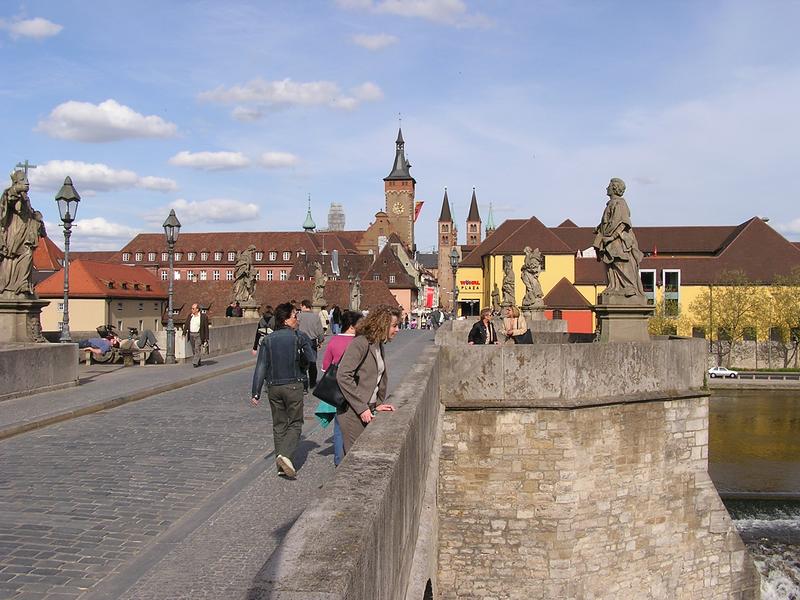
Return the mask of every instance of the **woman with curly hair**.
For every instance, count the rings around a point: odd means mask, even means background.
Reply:
[[[386,396],[387,376],[383,345],[392,340],[397,333],[402,313],[400,309],[383,304],[372,309],[367,316],[359,322],[356,331],[356,336],[348,346],[339,364],[337,376],[337,382],[348,404],[345,410],[337,414],[336,419],[343,433],[344,451],[345,455],[373,417],[375,411],[394,411],[394,406],[383,402]]]

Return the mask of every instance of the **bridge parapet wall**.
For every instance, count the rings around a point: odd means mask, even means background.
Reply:
[[[439,598],[757,598],[760,578],[707,474],[708,440],[708,396],[702,390],[705,346],[702,340],[675,340],[638,343],[441,348],[440,394],[445,407],[438,485],[439,527]]]

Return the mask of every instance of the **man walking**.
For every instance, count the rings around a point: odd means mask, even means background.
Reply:
[[[296,331],[298,326],[296,309],[289,302],[277,306],[274,313],[275,331],[264,338],[259,347],[257,360],[253,378],[251,402],[253,406],[258,406],[263,384],[266,380],[268,398],[272,415],[274,443],[278,473],[293,479],[296,475],[296,470],[292,462],[295,451],[299,443],[303,421],[303,384],[305,377],[305,369],[300,365],[301,357],[313,365],[316,361],[316,352],[310,339],[301,332]]]
[[[201,353],[204,345],[208,344],[209,331],[208,318],[206,314],[201,312],[198,304],[194,303],[191,308],[191,315],[189,319],[189,338],[193,355],[193,367],[199,367],[201,364]]]
[[[310,300],[304,299],[301,303],[301,310],[298,316],[298,330],[307,335],[310,339],[315,351],[321,346],[324,340],[324,331],[319,316],[312,312],[312,306]],[[316,360],[309,362],[308,369],[308,378],[307,389],[313,388],[317,382],[317,369]]]

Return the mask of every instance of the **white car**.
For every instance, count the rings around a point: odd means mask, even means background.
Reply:
[[[723,378],[738,378],[738,372],[729,369],[721,366],[717,366],[711,368],[707,370],[708,375],[712,378],[722,377]]]

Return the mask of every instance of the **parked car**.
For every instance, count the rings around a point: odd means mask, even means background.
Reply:
[[[725,378],[738,378],[738,372],[721,366],[716,366],[708,369],[708,375],[712,378],[722,377]]]

